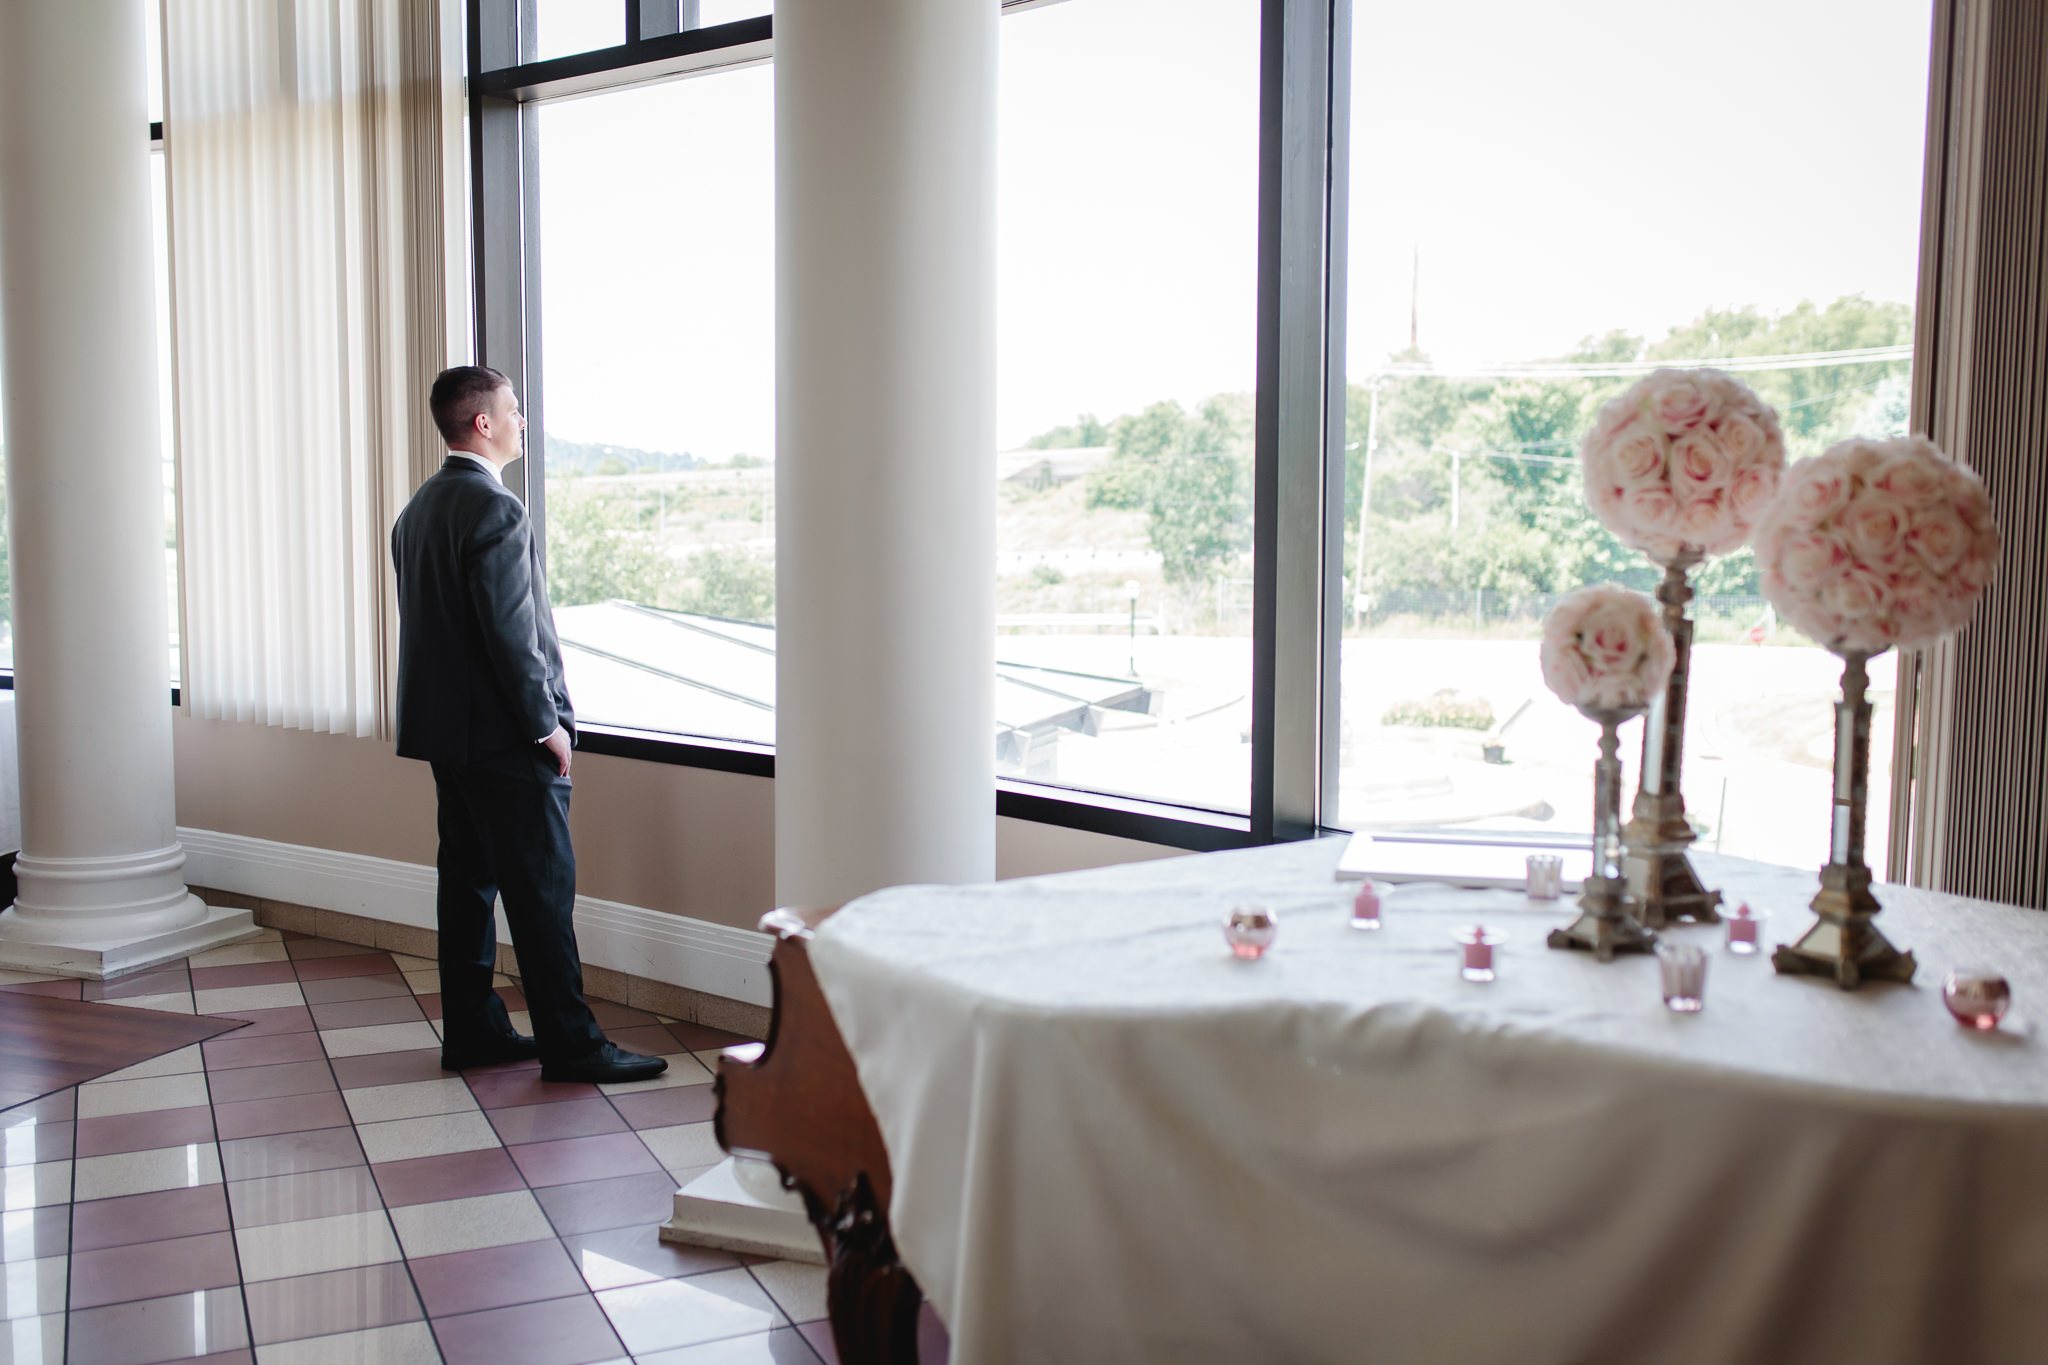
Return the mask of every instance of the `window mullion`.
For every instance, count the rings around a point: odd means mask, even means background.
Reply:
[[[1323,796],[1322,714],[1329,645],[1324,580],[1332,549],[1325,529],[1332,349],[1330,265],[1332,114],[1332,0],[1266,0],[1262,43],[1259,340],[1254,516],[1253,829],[1257,841],[1311,837],[1320,826]]]

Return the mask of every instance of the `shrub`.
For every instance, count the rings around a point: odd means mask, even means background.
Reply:
[[[1382,718],[1382,725],[1470,729],[1483,732],[1493,728],[1495,717],[1490,702],[1483,698],[1468,696],[1447,688],[1436,692],[1426,699],[1407,699],[1395,703]]]
[[[775,610],[775,567],[772,559],[736,546],[712,546],[696,552],[687,565],[688,580],[680,599],[680,609],[702,614],[752,622],[773,623]]]

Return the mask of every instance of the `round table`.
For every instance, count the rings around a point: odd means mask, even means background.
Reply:
[[[1901,887],[1879,887],[1883,929],[1922,964],[1916,983],[1844,993],[1821,979],[1775,977],[1767,949],[1806,927],[1815,874],[1697,854],[1703,879],[1770,916],[1758,956],[1728,955],[1718,926],[1667,931],[1711,950],[1704,1012],[1682,1017],[1663,1008],[1653,959],[1608,962],[1543,946],[1573,907],[1506,892],[1405,885],[1386,900],[1381,931],[1348,928],[1351,885],[1333,879],[1342,840],[1324,840],[969,887],[899,887],[856,901],[822,926],[810,955],[882,1130],[895,1180],[890,1217],[899,1251],[952,1332],[955,1362],[1560,1362],[2036,1362],[2048,1358],[2048,1050],[2029,1011],[2048,1010],[2048,914]],[[1947,969],[1989,963],[2011,978],[2017,1004],[2004,1029],[1980,1034],[1952,1023],[1939,998]],[[1278,911],[1278,942],[1259,962],[1231,958],[1219,922],[1242,901]],[[1493,984],[1464,982],[1453,931],[1479,921],[1505,934]]]

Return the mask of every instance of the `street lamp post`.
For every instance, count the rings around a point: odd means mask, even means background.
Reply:
[[[1129,668],[1129,675],[1133,677],[1139,676],[1135,661],[1135,628],[1136,609],[1140,588],[1139,582],[1134,579],[1125,581],[1124,588],[1129,600],[1130,657]]]

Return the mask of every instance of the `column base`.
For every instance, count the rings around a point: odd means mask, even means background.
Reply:
[[[259,932],[250,910],[208,906],[189,893],[175,918],[186,918],[185,924],[112,943],[72,943],[41,941],[23,936],[24,921],[13,907],[0,912],[0,970],[36,972],[101,981],[255,936]],[[44,929],[49,920],[40,917],[35,928]]]
[[[780,1196],[778,1202],[767,1202],[741,1184],[734,1158],[729,1156],[675,1193],[672,1218],[659,1230],[661,1242],[699,1246],[823,1265],[826,1261],[819,1235],[804,1210],[801,1197],[785,1191],[762,1191]]]

